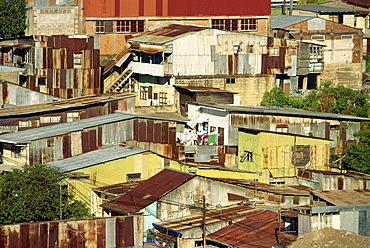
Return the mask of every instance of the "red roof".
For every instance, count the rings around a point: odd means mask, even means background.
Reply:
[[[103,208],[110,209],[117,212],[124,213],[129,213],[138,211],[142,209],[151,203],[156,201],[170,191],[176,188],[194,176],[194,175],[187,173],[170,169],[163,169],[163,170],[139,185],[135,188],[123,195],[115,199],[101,205]]]
[[[268,210],[259,210],[250,212],[248,216],[243,220],[223,228],[211,234],[207,235],[207,238],[218,241],[238,247],[271,247],[275,244],[277,244],[275,233],[276,228],[278,228],[278,213]]]
[[[370,8],[370,0],[345,0],[345,2],[349,3],[347,4],[351,4],[353,5],[362,7],[366,8]]]

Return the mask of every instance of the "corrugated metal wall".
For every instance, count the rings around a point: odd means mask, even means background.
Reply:
[[[0,247],[3,248],[7,247],[12,248],[72,248],[97,248],[104,247],[108,248],[121,247],[141,247],[143,243],[143,216],[130,216],[128,217],[118,217],[91,219],[70,220],[25,224],[4,225],[0,227],[2,235],[0,235]]]
[[[66,36],[54,36],[50,37],[42,36],[35,36],[36,43],[35,56],[35,73],[36,77],[28,77],[26,84],[27,87],[33,90],[39,91],[56,96],[64,98],[69,98],[96,94],[100,94],[100,78],[101,74],[100,65],[100,51],[94,46],[94,37],[80,38],[74,38]],[[38,78],[46,78],[46,85],[39,85]]]

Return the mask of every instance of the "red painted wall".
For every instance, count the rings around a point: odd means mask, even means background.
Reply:
[[[84,17],[127,17],[150,16],[161,16],[165,17],[180,16],[265,16],[271,14],[271,0],[198,0],[84,0]]]

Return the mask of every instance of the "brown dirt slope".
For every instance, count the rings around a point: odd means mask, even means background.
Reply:
[[[299,236],[297,240],[288,247],[291,248],[300,248],[305,247],[303,248],[316,247],[331,247],[335,248],[340,247],[346,247],[350,248],[355,247],[370,247],[370,237],[358,235],[352,232],[343,230],[339,230],[332,228],[325,228]]]

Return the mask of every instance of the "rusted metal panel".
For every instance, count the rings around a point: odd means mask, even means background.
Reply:
[[[86,153],[86,152],[90,151],[89,146],[89,136],[88,132],[84,132],[86,131],[82,132],[82,153]]]
[[[164,169],[135,188],[134,189],[119,197],[106,203],[102,204],[103,208],[106,207],[122,213],[129,213],[137,211],[157,200],[169,191],[177,187],[185,182],[194,176],[194,175],[187,173],[166,169]]]
[[[161,143],[161,138],[162,136],[161,131],[162,133],[162,128],[160,127],[162,127],[161,123],[155,123],[154,126],[154,143]]]
[[[166,144],[170,143],[168,141],[169,135],[168,137],[169,133],[169,123],[167,122],[162,122],[161,125],[162,134],[161,137],[161,142],[162,144]]]
[[[129,218],[125,218],[124,226],[125,232],[125,243],[126,247],[129,246],[134,246],[134,236],[135,238],[134,231],[134,221],[133,217],[127,217]],[[118,220],[120,220],[119,218]],[[121,235],[120,237],[122,237]]]
[[[29,233],[29,229],[27,225],[20,225],[20,237],[27,237],[21,241],[23,242],[20,242],[20,246],[17,246],[21,248],[26,248],[30,247]]]
[[[71,148],[70,150],[71,144],[71,137],[69,135],[65,135],[64,137],[63,135],[63,152],[64,158],[67,158],[72,156],[71,153]]]
[[[154,120],[147,120],[147,142],[153,142],[154,140]]]
[[[138,136],[138,141],[141,142],[147,141],[147,136],[146,138],[147,133],[146,122],[145,120],[143,121],[139,121]]]
[[[97,138],[96,131],[95,129],[88,131],[89,137],[89,149],[90,151],[98,149],[97,148]]]

